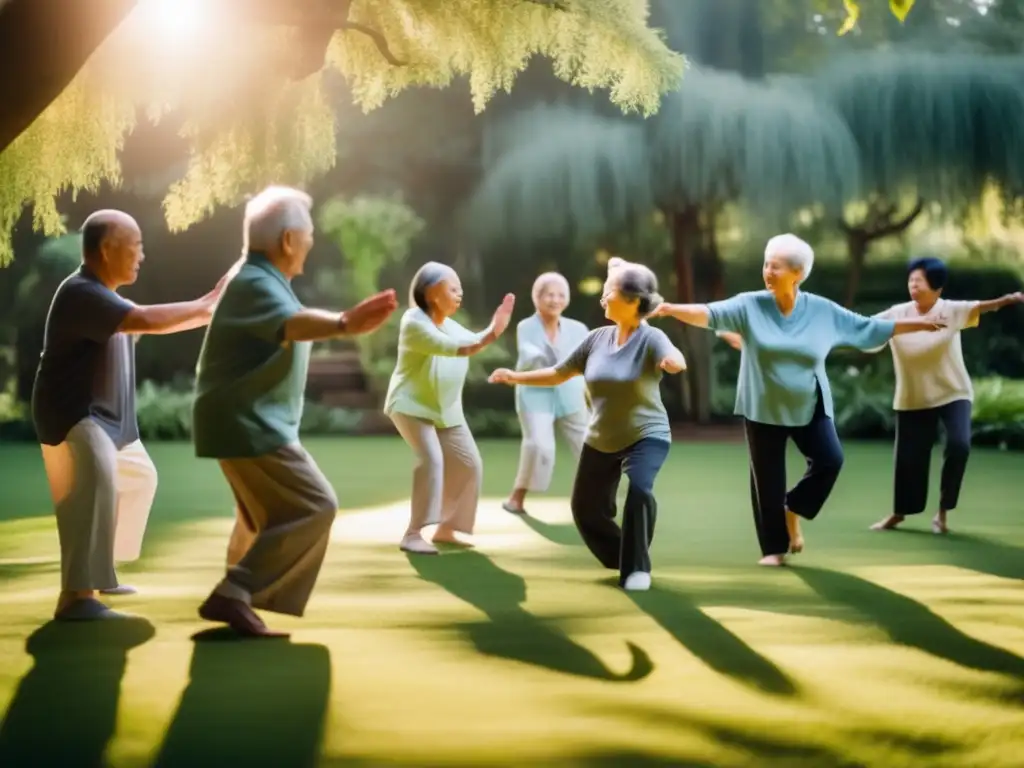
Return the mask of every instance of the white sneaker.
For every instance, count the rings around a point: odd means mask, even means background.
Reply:
[[[406,552],[415,554],[434,555],[438,554],[438,549],[427,541],[418,533],[404,535],[399,549]]]
[[[652,581],[650,573],[637,571],[630,574],[626,579],[624,583],[623,588],[628,591],[646,591],[650,589]]]

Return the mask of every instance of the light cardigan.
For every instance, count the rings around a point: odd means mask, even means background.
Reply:
[[[397,413],[426,420],[443,429],[466,424],[462,403],[462,394],[469,366],[469,358],[457,356],[458,349],[481,342],[485,332],[473,333],[449,317],[440,326],[436,326],[427,314],[418,307],[406,311],[401,319],[396,366],[390,381],[384,408],[386,414]]]
[[[858,315],[825,298],[801,291],[790,314],[786,317],[779,310],[774,297],[768,290],[740,293],[729,299],[708,304],[708,327],[715,330],[736,332],[743,341],[734,413],[754,422],[772,425],[795,427],[807,425],[811,421],[815,408],[819,386],[826,415],[831,419],[834,414],[831,392],[825,369],[825,359],[833,348],[843,346],[867,350],[884,345],[893,335],[896,322]]]
[[[554,344],[549,340],[540,316],[535,314],[517,324],[516,335],[518,357],[516,371],[527,371],[556,366],[570,355],[587,337],[589,330],[582,322],[564,317],[560,318],[558,336]],[[518,413],[552,413],[556,419],[586,410],[586,383],[580,375],[554,387],[516,386],[516,409]]]

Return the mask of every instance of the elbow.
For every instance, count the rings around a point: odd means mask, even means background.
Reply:
[[[122,320],[117,329],[118,332],[129,334],[137,334],[148,333],[159,330],[153,322],[143,307],[136,306],[129,311]]]

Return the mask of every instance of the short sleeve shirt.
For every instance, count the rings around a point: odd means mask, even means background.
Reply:
[[[973,386],[962,355],[961,330],[977,326],[978,318],[974,311],[979,302],[939,299],[927,314],[921,315],[912,301],[896,305],[877,316],[892,320],[910,319],[929,320],[944,323],[946,327],[938,331],[905,334],[892,338],[889,342],[893,358],[896,382],[893,406],[896,411],[918,410],[939,407],[958,400],[973,401]]]
[[[557,371],[582,375],[590,393],[592,405],[591,419],[585,441],[592,448],[607,453],[616,453],[647,437],[671,442],[669,421],[660,393],[661,369],[658,363],[675,348],[664,332],[643,322],[638,329],[619,347],[617,326],[605,326],[590,332],[583,342],[556,367]]]
[[[100,426],[119,450],[139,439],[135,402],[135,358],[133,337],[117,330],[134,305],[101,283],[84,264],[61,283],[54,295],[46,318],[44,341],[32,395],[32,415],[38,438],[43,445],[58,445],[64,441],[72,427],[83,419],[90,418]]]
[[[263,254],[251,253],[238,273],[225,288],[206,332],[197,367],[196,396],[193,408],[193,436],[197,456],[216,459],[250,458],[267,454],[298,440],[311,347],[311,342],[289,342],[285,340],[285,323],[303,308],[289,281]]]

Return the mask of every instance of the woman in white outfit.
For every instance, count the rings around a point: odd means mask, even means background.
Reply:
[[[487,329],[474,334],[451,318],[461,305],[463,290],[458,276],[449,266],[429,261],[414,276],[410,291],[410,307],[401,318],[396,368],[392,375],[384,409],[418,459],[413,475],[411,520],[399,548],[414,554],[437,554],[436,543],[465,544],[456,535],[473,533],[482,475],[482,463],[475,442],[467,426],[462,405],[462,393],[468,370],[468,358],[497,340],[507,327],[514,307],[514,295],[506,295]],[[423,527],[439,524],[430,543],[422,537]]]
[[[525,514],[524,501],[528,492],[545,492],[550,485],[555,459],[555,427],[557,423],[575,458],[579,459],[589,420],[586,398],[586,386],[581,376],[554,387],[516,387],[515,401],[522,432],[522,440],[519,467],[512,492],[502,507],[512,514]],[[529,371],[555,366],[579,345],[589,333],[587,326],[576,320],[562,317],[563,310],[568,306],[570,293],[568,281],[559,273],[547,272],[535,279],[531,294],[537,312],[517,325],[517,371]]]

